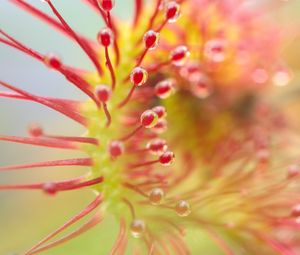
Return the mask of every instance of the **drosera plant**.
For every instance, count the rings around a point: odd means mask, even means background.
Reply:
[[[1,29],[1,43],[20,51],[63,75],[67,80],[91,99],[86,102],[38,96],[18,88],[4,81],[0,82],[1,86],[9,90],[1,92],[2,97],[36,102],[48,107],[68,117],[86,128],[86,136],[74,137],[48,135],[41,125],[32,125],[28,130],[29,137],[1,136],[0,140],[59,149],[81,150],[87,153],[87,158],[67,159],[12,166],[1,167],[1,171],[21,170],[40,167],[88,166],[91,170],[88,174],[68,181],[54,181],[42,183],[10,185],[1,185],[0,190],[40,190],[49,195],[54,196],[61,192],[89,187],[96,192],[95,200],[70,220],[29,249],[25,254],[36,254],[62,243],[76,236],[99,223],[107,213],[115,214],[120,221],[120,234],[112,250],[112,254],[125,253],[128,230],[135,237],[140,237],[148,250],[155,249],[150,233],[150,226],[144,216],[139,200],[143,198],[149,200],[149,204],[159,204],[159,190],[162,194],[170,170],[158,170],[157,166],[170,166],[174,159],[174,153],[168,150],[166,141],[159,139],[159,124],[166,117],[166,108],[158,106],[154,107],[147,97],[143,97],[141,87],[151,86],[148,77],[155,76],[160,64],[148,71],[148,65],[143,63],[149,53],[159,47],[159,34],[168,23],[175,22],[180,14],[180,4],[173,1],[156,4],[146,30],[140,20],[143,13],[143,1],[135,1],[136,10],[133,24],[118,24],[111,13],[115,5],[115,1],[84,1],[102,16],[107,26],[99,31],[95,42],[86,38],[72,29],[51,0],[42,1],[52,10],[53,16],[50,16],[26,1],[13,0],[12,3],[53,27],[72,40],[83,50],[94,66],[96,71],[87,72],[65,65],[61,59],[54,54],[42,54],[24,44]],[[56,236],[81,219],[95,211],[97,212],[75,231],[53,241]],[[165,64],[177,63],[189,53],[175,49]],[[141,39],[130,32],[138,29],[143,35]],[[127,48],[121,45],[128,39],[133,45]],[[151,24],[158,19],[162,19],[158,26]],[[121,30],[117,25],[124,25]],[[177,210],[174,204],[173,212]],[[131,37],[126,39],[127,34]]]
[[[185,255],[203,252],[203,240],[193,248],[189,237],[196,231],[204,232],[215,244],[209,251],[228,255],[241,254],[271,254],[296,255],[299,250],[299,235],[295,233],[299,226],[299,163],[294,157],[290,160],[289,153],[294,144],[289,138],[288,125],[283,116],[258,97],[245,106],[244,101],[235,100],[233,105],[247,110],[247,114],[242,115],[226,100],[231,94],[214,96],[204,84],[224,85],[217,83],[222,77],[207,78],[200,69],[203,59],[196,54],[203,53],[208,58],[212,57],[221,66],[224,59],[222,41],[206,39],[195,20],[194,3],[200,3],[209,10],[211,6],[217,21],[222,19],[215,12],[215,8],[225,6],[205,1],[154,1],[145,6],[144,1],[136,0],[133,22],[121,22],[111,14],[118,1],[108,0],[87,0],[83,1],[102,17],[106,24],[92,41],[72,29],[51,0],[42,1],[53,12],[52,17],[24,0],[8,0],[13,4],[53,27],[72,40],[83,50],[94,66],[94,70],[88,71],[65,65],[63,61],[54,54],[41,54],[0,29],[0,42],[29,56],[62,75],[73,85],[89,97],[86,102],[34,95],[2,80],[0,85],[10,91],[0,92],[1,97],[36,102],[61,113],[84,127],[86,131],[83,136],[73,137],[48,134],[42,125],[32,125],[28,130],[28,137],[0,136],[0,140],[59,149],[81,150],[87,154],[86,158],[77,158],[0,167],[0,172],[42,167],[85,166],[91,170],[85,175],[71,180],[29,184],[1,185],[0,190],[39,190],[50,196],[55,196],[62,192],[87,188],[95,193],[95,198],[84,209],[25,252],[26,255],[37,254],[62,244],[82,234],[97,225],[108,215],[113,215],[119,223],[120,231],[109,254],[172,254]],[[206,46],[200,50],[202,44],[195,50],[193,36],[202,38]],[[179,18],[194,29],[183,32],[178,24]],[[84,219],[84,223],[70,232],[69,227]],[[196,89],[191,81],[194,77],[202,82]],[[227,0],[222,3],[227,4],[240,1]],[[244,23],[234,23],[234,27],[240,25],[243,29]],[[235,94],[241,93],[244,99],[244,90],[238,90]],[[281,235],[286,230],[290,235]],[[227,29],[232,29],[233,21]]]

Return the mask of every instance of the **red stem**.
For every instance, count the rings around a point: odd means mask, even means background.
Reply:
[[[28,251],[23,255],[28,255],[32,254],[32,252],[42,245],[44,244],[51,239],[56,236],[64,230],[70,226],[77,222],[81,219],[87,215],[100,205],[102,201],[102,197],[101,194],[97,196],[96,199],[91,202],[88,206],[76,215],[69,220],[64,224],[53,232],[47,236],[35,245]]]
[[[32,138],[11,136],[0,136],[0,141],[6,141],[24,144],[28,144],[32,145],[48,147],[54,148],[67,149],[79,149],[77,145],[75,143],[67,141],[63,141],[54,139],[42,138],[36,137]]]
[[[76,86],[78,88],[87,95],[99,106],[99,103],[92,91],[92,88],[88,82],[87,82],[80,76],[71,68],[64,66],[60,67],[56,69],[58,71],[66,77],[66,79]],[[44,64],[45,62],[46,57],[36,51],[33,50],[23,44],[7,34],[1,30],[0,29],[0,33],[1,33],[11,40],[12,42],[4,40],[5,39],[0,38],[0,42],[4,43],[19,50],[24,53],[40,61]]]
[[[60,14],[53,4],[52,4],[51,0],[48,0],[46,1],[55,15],[60,21],[61,23],[68,32],[69,33],[71,34],[74,39],[79,45],[82,49],[87,55],[93,63],[97,70],[99,75],[101,76],[103,75],[103,71],[100,65],[96,54],[92,48],[83,40],[79,37],[75,31],[71,28]]]
[[[147,31],[151,29],[153,26],[155,19],[156,18],[159,11],[159,8],[161,4],[162,0],[157,0],[157,5],[156,3],[155,9],[152,16],[151,16],[148,26]]]
[[[107,104],[105,103],[103,103],[103,109],[107,119],[106,127],[109,127],[111,123],[111,116],[107,107]]]
[[[138,60],[136,64],[136,67],[140,66],[148,51],[147,47],[142,53]]]
[[[1,29],[0,28],[0,33],[12,42],[13,43],[9,44],[2,39],[1,41],[4,43],[5,43],[22,51],[23,51],[33,57],[43,62],[44,58],[42,55],[26,46],[15,39],[11,36],[9,35]]]
[[[158,32],[162,32],[161,31],[167,23],[168,21],[166,18],[156,31],[156,32],[160,33]]]
[[[112,65],[109,54],[108,47],[105,47],[105,51],[106,63],[110,72],[112,83],[112,90],[114,90],[116,85],[116,79],[113,66]]]
[[[24,10],[30,13],[34,16],[48,24],[69,37],[74,40],[74,38],[64,27],[64,26],[54,19],[47,14],[41,11],[23,0],[8,0],[19,7]],[[86,42],[88,44],[92,44],[87,39],[82,36],[80,36],[81,40]]]
[[[76,179],[67,181],[57,182],[50,183],[54,185],[54,190],[55,192],[64,191],[74,190],[89,186],[92,186],[100,183],[103,182],[103,177],[99,177],[94,179],[83,182],[78,182],[83,178],[81,177]],[[34,183],[35,184],[28,184],[0,185],[0,190],[33,190],[35,189],[44,190],[45,185],[49,183]]]
[[[44,136],[44,137],[56,139],[67,141],[75,142],[86,143],[90,144],[97,145],[99,144],[97,139],[89,137],[76,137],[60,136],[51,136],[48,135]]]
[[[159,162],[159,160],[151,160],[153,161],[144,162],[136,164],[132,164],[131,163],[130,168],[137,168],[150,165],[154,164]]]
[[[143,9],[143,0],[135,0],[135,9],[133,23],[133,27],[136,27],[138,23],[142,13]]]
[[[86,2],[95,10],[101,15],[104,21],[109,28],[113,31],[115,36],[114,45],[114,49],[116,56],[116,65],[119,65],[120,61],[120,52],[119,47],[117,41],[118,35],[118,31],[116,27],[116,26],[110,16],[111,25],[110,23],[111,26],[109,26],[108,21],[106,18],[106,14],[105,13],[99,6],[97,2],[97,0],[83,0]]]
[[[144,127],[142,126],[140,126],[138,127],[130,133],[124,137],[118,140],[122,141],[125,141],[129,139],[130,138],[140,130]]]
[[[84,233],[94,227],[100,222],[104,219],[103,218],[100,214],[95,214],[94,216],[85,223],[75,230],[64,236],[42,247],[36,249],[29,253],[27,254],[33,255],[52,248],[57,246],[61,244],[71,240]]]
[[[155,66],[147,68],[148,73],[151,73],[156,72],[161,68],[165,66],[170,64],[171,62],[172,61],[168,60],[167,61],[160,63]]]
[[[133,85],[127,96],[118,106],[120,108],[124,107],[129,101],[131,98],[134,91],[136,87],[137,86]]]
[[[70,109],[70,108],[62,106],[63,105],[58,104],[54,101],[47,100],[47,98],[39,97],[20,89],[13,86],[4,82],[0,81],[0,85],[13,91],[16,92],[26,98],[27,100],[31,100],[35,102],[39,103],[57,111],[74,120],[85,126],[86,124],[86,120],[84,117]]]
[[[26,169],[33,168],[48,167],[67,166],[91,166],[92,164],[92,160],[89,158],[78,158],[76,159],[70,159],[58,160],[41,162],[29,164],[18,165],[8,166],[4,166],[0,167],[0,171],[15,170]]]
[[[109,255],[113,255],[117,254],[118,251],[121,246],[121,244],[122,244],[126,234],[126,229],[125,220],[122,218],[120,222],[120,228],[117,240],[116,241],[112,248],[112,249],[109,254]]]

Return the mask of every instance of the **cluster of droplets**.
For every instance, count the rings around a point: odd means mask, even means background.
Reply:
[[[154,72],[164,65],[171,64],[177,67],[183,67],[190,55],[188,48],[183,45],[177,47],[170,52],[168,60],[148,70],[142,64],[148,51],[154,51],[159,45],[160,37],[160,33],[166,23],[173,23],[180,17],[180,8],[179,4],[173,1],[169,1],[160,6],[165,11],[165,21],[155,30],[150,27],[144,34],[142,40],[144,48],[129,76],[124,81],[130,81],[132,87],[125,99],[119,103],[118,107],[122,108],[129,103],[135,90],[139,87],[141,87],[147,83],[149,76],[149,72]],[[111,141],[108,146],[108,151],[112,159],[116,159],[126,153],[125,142],[133,137],[142,129],[146,129],[158,135],[164,133],[167,129],[167,122],[166,120],[167,112],[164,106],[156,106],[141,113],[138,126],[129,134],[117,140]],[[113,93],[116,86],[114,70],[109,57],[108,48],[114,44],[115,36],[111,27],[106,27],[99,32],[97,38],[99,43],[105,48],[106,64],[110,71],[112,82],[113,83],[111,87],[105,84],[97,85],[95,91],[96,97],[102,105],[108,120],[107,127],[110,125],[111,119],[107,108],[107,104]],[[158,163],[163,166],[171,166],[175,157],[173,152],[168,150],[168,146],[165,140],[158,138],[154,138],[147,143],[146,148],[150,153],[158,157],[155,161],[145,162],[131,165],[134,169],[146,165]],[[154,88],[154,92],[157,97],[161,99],[165,99],[172,95],[176,89],[176,82],[172,79],[166,79],[157,83]],[[141,237],[146,230],[146,224],[142,219],[134,218],[130,226],[131,232],[133,237],[137,238]],[[165,191],[160,188],[154,188],[149,192],[148,197],[150,204],[157,206],[161,205],[165,196]],[[191,212],[189,202],[181,200],[175,205],[173,209],[179,216],[184,217],[188,216]],[[107,12],[111,11],[113,4],[108,2],[107,8],[102,5],[102,8]]]
[[[155,74],[168,64],[180,70],[184,67],[190,55],[188,47],[184,45],[180,45],[171,50],[164,61],[155,65],[150,65],[144,61],[148,51],[154,51],[159,47],[161,32],[167,24],[176,22],[180,15],[180,5],[175,1],[163,1],[154,12],[153,20],[159,11],[163,11],[163,20],[156,28],[151,20],[138,45],[142,45],[143,49],[132,68],[128,71],[128,75],[122,82],[117,72],[121,65],[119,57],[118,33],[111,12],[116,4],[114,0],[86,0],[103,16],[106,26],[100,30],[96,37],[98,44],[93,44],[87,39],[73,30],[64,19],[50,0],[43,1],[51,8],[56,20],[23,1],[16,0],[16,4],[57,28],[77,43],[86,54],[94,65],[96,70],[97,83],[92,82],[87,78],[90,73],[75,69],[64,64],[60,57],[54,54],[48,54],[44,55],[26,46],[0,30],[5,39],[0,38],[2,42],[26,54],[43,63],[49,68],[61,73],[67,80],[89,96],[88,106],[92,104],[97,116],[103,112],[106,118],[105,133],[119,125],[118,118],[112,119],[111,110],[129,113],[134,107],[123,108],[133,100],[133,94],[146,84],[150,75]],[[138,117],[133,131],[123,137],[109,138],[105,149],[108,156],[114,163],[127,153],[127,142],[143,136],[144,131],[150,134],[150,138],[142,150],[156,158],[152,161],[140,162],[133,164],[128,163],[130,171],[157,164],[164,167],[172,166],[175,158],[174,152],[170,150],[167,141],[158,137],[167,130],[167,111],[165,107],[160,105],[151,107],[147,104],[148,109],[137,113]],[[29,127],[29,138],[7,137],[1,137],[1,140],[58,148],[77,149],[84,150],[82,145],[89,145],[103,148],[101,142],[95,137],[77,137],[55,136],[47,134],[40,125],[33,125]],[[79,189],[85,187],[92,187],[101,192],[88,208],[93,210],[102,202],[101,185],[112,176],[105,176],[106,172],[100,177],[101,169],[97,169],[93,175],[84,176],[73,180],[58,182],[50,182],[26,185],[1,186],[1,189],[40,189],[50,196],[62,191]],[[91,121],[81,102],[69,100],[35,96],[5,83],[1,82],[1,85],[15,92],[13,97],[29,100],[43,104],[67,116],[81,124],[88,130],[87,135],[92,134],[89,129]],[[69,165],[87,166],[93,169],[98,167],[96,163],[98,159],[95,152],[90,158],[62,160],[10,167],[10,169],[19,169],[33,167],[65,166]],[[164,204],[166,195],[165,180],[161,180],[145,192],[140,190],[147,198],[149,204],[160,209],[160,206],[170,207],[168,203]],[[168,98],[176,92],[177,83],[174,79],[168,78],[151,85],[152,92],[151,97],[155,95],[159,100]],[[130,228],[133,237],[140,238],[146,230],[146,222],[134,215]],[[189,201],[180,200],[172,204],[171,208],[179,217],[187,217],[191,212]],[[114,95],[118,89],[123,90],[127,83],[133,85],[126,97],[117,104],[113,103]],[[109,72],[109,79],[102,83],[98,83],[99,79],[104,79],[105,71]],[[27,254],[33,254],[46,240],[31,249]],[[105,57],[105,70],[99,60],[98,56]],[[132,188],[127,182],[132,181],[127,179],[121,184]],[[97,128],[102,129],[101,121],[97,120]],[[78,218],[85,216],[90,210],[84,210],[82,215]],[[88,179],[95,174],[95,179]],[[131,201],[125,202],[130,205]]]

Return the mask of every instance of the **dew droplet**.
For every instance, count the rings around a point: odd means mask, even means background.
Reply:
[[[111,141],[108,146],[108,150],[110,155],[112,158],[116,158],[120,156],[124,153],[124,146],[123,142],[115,140],[116,141]]]
[[[162,99],[166,99],[167,98],[174,93],[175,89],[174,88],[174,80],[170,79],[168,79],[166,80],[160,81],[155,87],[155,92],[156,96]]]
[[[167,131],[168,127],[168,123],[166,119],[159,119],[156,124],[152,129],[153,132],[157,134],[162,134]]]
[[[190,204],[186,201],[184,200],[180,200],[175,207],[175,210],[178,215],[178,216],[183,217],[184,217],[188,216],[191,212]]]
[[[291,212],[291,216],[296,218],[299,217],[300,217],[300,204],[297,205],[293,207]]]
[[[200,74],[200,67],[198,62],[190,62],[181,67],[180,71],[180,75],[184,78],[189,81],[195,81],[198,77],[199,72]]]
[[[28,128],[28,132],[30,136],[35,137],[39,137],[43,136],[44,132],[42,127],[38,124],[31,124]]]
[[[174,1],[171,1],[165,4],[165,16],[167,20],[169,23],[173,23],[177,21],[180,16],[180,5]]]
[[[130,75],[130,79],[132,83],[136,86],[141,86],[146,83],[146,82],[148,78],[148,74],[146,70],[140,67],[135,67],[132,71]]]
[[[158,46],[159,40],[159,33],[156,32],[152,30],[148,30],[150,31],[147,31],[144,35],[143,39],[145,46],[146,49],[153,50]]]
[[[212,83],[210,79],[205,75],[201,73],[199,73],[197,78],[196,78],[194,82],[191,83],[191,90],[193,94],[197,97],[201,99],[204,99],[211,95],[211,94],[213,91]]]
[[[144,233],[146,229],[146,226],[144,221],[139,219],[135,219],[131,224],[130,228],[132,236],[135,238],[140,238]]]
[[[140,118],[141,125],[146,128],[150,128],[154,127],[157,123],[158,119],[158,115],[152,110],[147,110],[143,112]]]
[[[62,65],[62,63],[60,57],[51,53],[51,54],[46,55],[44,61],[45,64],[49,67],[53,69],[59,69]]]
[[[96,96],[100,102],[104,102],[104,103],[108,101],[110,99],[111,95],[111,90],[109,86],[105,85],[98,85],[96,88],[95,92]]]
[[[273,75],[272,80],[274,84],[275,85],[281,87],[288,85],[291,79],[291,77],[288,71],[284,70],[279,70]]]
[[[206,42],[204,48],[204,56],[208,59],[214,62],[218,62],[217,63],[224,61],[226,57],[225,52],[226,44],[225,40],[219,39],[213,39]]]
[[[164,152],[159,158],[159,161],[162,165],[167,166],[171,165],[173,162],[175,157],[174,153],[170,151],[168,151]]]
[[[150,203],[154,205],[158,205],[161,204],[162,200],[163,200],[164,196],[165,195],[163,190],[160,188],[155,188],[150,192],[149,197]]]
[[[48,183],[44,183],[42,188],[45,193],[49,195],[55,195],[57,191],[57,185],[53,182],[46,182]]]
[[[159,119],[163,118],[167,116],[166,108],[163,106],[155,106],[157,107],[153,107],[152,110],[157,114]]]
[[[99,1],[100,3],[101,8],[105,11],[111,11],[115,4],[115,0],[101,0]]]
[[[189,58],[190,54],[190,53],[187,47],[183,45],[176,47],[171,53],[170,58],[172,62],[175,66],[180,66],[184,65],[187,59]]]
[[[152,154],[156,155],[160,155],[166,151],[168,147],[166,141],[162,139],[158,138],[155,139],[150,141],[149,141],[146,147],[149,149]]]
[[[97,37],[98,41],[102,46],[107,47],[111,45],[113,43],[114,39],[114,35],[111,29],[107,28],[103,28],[98,34]]]
[[[253,81],[258,84],[262,84],[266,83],[269,78],[268,72],[264,69],[262,68],[258,68],[254,70],[251,76]]]
[[[300,173],[300,169],[298,165],[294,164],[293,164],[289,166],[288,169],[287,178],[293,178],[299,175]]]

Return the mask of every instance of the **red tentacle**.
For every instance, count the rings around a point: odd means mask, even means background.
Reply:
[[[44,57],[41,54],[34,50],[26,46],[8,34],[1,29],[0,30],[0,34],[1,34],[6,37],[9,41],[3,40],[2,38],[1,42],[5,43],[10,46],[15,47],[15,48],[20,50],[35,58],[40,61],[44,61]]]
[[[79,73],[76,69],[61,64],[61,66],[55,68],[57,71],[64,75],[66,79],[76,86],[79,89],[87,95],[99,106],[101,105],[99,103],[93,92],[93,90],[92,86],[81,77],[77,72]],[[4,32],[5,31],[0,30],[0,33],[5,35],[10,41],[0,38],[0,42],[1,42],[22,52],[45,64],[47,59],[47,57],[23,44],[19,41],[15,39],[11,36]]]
[[[212,229],[208,227],[204,227],[211,238],[226,255],[233,255],[235,254],[232,250],[220,236]]]
[[[0,81],[0,85],[13,91],[16,92],[24,97],[28,100],[34,101],[41,104],[46,106],[63,114],[64,115],[85,126],[86,124],[86,120],[84,117],[73,111],[69,108],[56,103],[55,101],[47,100],[47,98],[40,97],[32,94],[20,89],[13,86],[2,81]]]
[[[61,140],[74,142],[85,143],[96,145],[98,145],[99,144],[97,139],[96,138],[86,137],[76,137],[60,136],[51,136],[48,135],[44,136],[44,137],[56,139]]]
[[[47,167],[69,166],[91,166],[92,164],[92,160],[89,158],[78,158],[76,159],[70,159],[58,160],[41,162],[35,163],[18,165],[8,166],[4,166],[0,167],[0,171],[14,170],[18,170],[34,168]]]
[[[106,17],[106,13],[100,8],[97,2],[97,0],[82,0],[85,2],[90,6],[98,13],[99,13],[108,27],[110,27],[114,33],[115,37],[114,43],[113,44],[116,57],[116,64],[117,66],[120,62],[120,50],[117,41],[118,35],[118,31],[115,23],[114,20],[110,19],[110,25]]]
[[[52,148],[69,149],[80,149],[77,144],[73,142],[65,141],[54,139],[44,138],[34,137],[30,138],[26,137],[8,136],[0,136],[0,141],[6,141],[24,144],[27,144],[31,145],[48,147]]]
[[[110,255],[114,255],[117,254],[118,251],[122,244],[126,234],[126,229],[125,220],[123,219],[121,219],[120,224],[120,228],[117,240],[116,241],[110,252]]]
[[[89,230],[94,227],[98,224],[103,220],[103,217],[99,214],[95,214],[94,216],[81,226],[75,230],[64,236],[42,247],[36,249],[29,253],[27,254],[30,255],[37,254],[43,251],[45,251],[55,247],[61,244],[71,240],[75,238]]]
[[[77,222],[81,219],[87,215],[95,209],[101,204],[102,200],[102,196],[100,195],[98,195],[95,200],[94,200],[84,209],[76,215],[69,220],[64,224],[53,232],[47,236],[35,245],[28,251],[23,255],[28,255],[32,254],[32,252],[56,236],[70,226]]]
[[[47,186],[47,184],[52,184],[53,188],[55,184],[55,189],[54,193],[57,191],[62,190],[67,187],[69,187],[78,184],[84,178],[82,177],[78,177],[80,178],[71,179],[66,181],[43,183],[25,184],[2,185],[0,186],[0,190],[34,190],[36,189],[41,190],[45,190],[45,186]]]
[[[136,27],[138,23],[142,13],[143,7],[143,0],[135,0],[135,9],[133,22],[133,26]]]
[[[52,4],[51,0],[47,0],[46,2],[47,2],[55,16],[59,19],[61,23],[68,32],[69,33],[71,34],[74,39],[82,49],[87,55],[90,59],[96,68],[100,76],[104,75],[103,74],[103,71],[101,66],[98,60],[98,57],[93,48],[91,48],[89,44],[88,44],[78,36],[78,35],[68,24],[60,14],[53,4]]]

